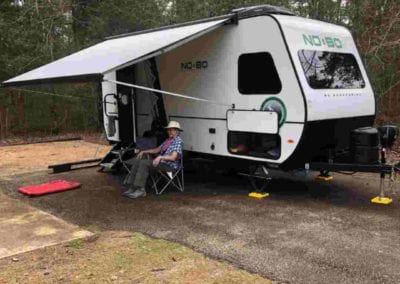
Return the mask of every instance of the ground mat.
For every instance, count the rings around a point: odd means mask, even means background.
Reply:
[[[53,181],[36,185],[32,185],[18,188],[18,191],[24,194],[31,196],[38,196],[53,193],[65,191],[73,189],[80,187],[81,184],[77,182],[73,182],[64,180],[55,180]]]

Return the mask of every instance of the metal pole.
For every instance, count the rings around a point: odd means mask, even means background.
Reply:
[[[383,172],[381,172],[380,179],[380,198],[384,198],[385,196],[385,183],[384,185],[385,173]],[[386,157],[385,148],[382,148],[381,153],[381,162],[382,164],[386,164]]]
[[[384,184],[385,174],[383,173],[381,173],[380,178],[380,193],[379,197],[382,199],[385,198],[385,182]]]
[[[380,192],[379,196],[376,197],[371,200],[372,203],[388,205],[388,204],[392,203],[392,199],[390,197],[386,197],[385,194],[385,173],[383,170],[380,175]],[[385,152],[385,148],[382,148],[381,153],[381,162],[384,166],[386,162]]]
[[[153,92],[158,93],[169,95],[182,98],[187,99],[209,103],[217,105],[220,105],[228,107],[232,107],[232,104],[228,104],[220,102],[205,99],[193,97],[176,93],[166,91],[158,90],[156,89],[143,86],[132,84],[127,83],[118,81],[105,79],[104,81],[107,82],[113,83],[119,85],[140,89]]]

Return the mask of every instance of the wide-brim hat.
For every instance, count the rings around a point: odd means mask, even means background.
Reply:
[[[167,124],[169,125],[164,128],[169,129],[174,128],[182,132],[183,131],[180,126],[179,122],[175,121],[171,121]]]

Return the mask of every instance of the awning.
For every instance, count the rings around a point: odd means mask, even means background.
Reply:
[[[170,50],[201,36],[221,26],[231,18],[226,18],[187,25],[160,29],[152,31],[112,38],[43,66],[3,82],[1,85],[3,87],[40,84],[58,82],[81,81],[101,81],[104,74],[130,65],[147,59]]]

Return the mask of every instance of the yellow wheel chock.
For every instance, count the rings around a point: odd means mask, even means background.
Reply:
[[[371,198],[371,203],[379,204],[388,205],[392,203],[392,199],[388,197],[383,197],[377,196],[379,197],[376,197],[372,199]]]
[[[314,179],[319,180],[325,181],[329,181],[333,180],[333,176],[327,176],[319,175]]]
[[[381,173],[380,184],[380,192],[379,196],[375,197],[376,198],[371,199],[371,203],[386,205],[388,205],[392,203],[392,198],[388,197],[386,197],[385,190],[385,174],[383,173]]]
[[[252,192],[247,195],[250,197],[257,198],[261,199],[262,198],[268,197],[269,195],[269,193],[261,192]]]

